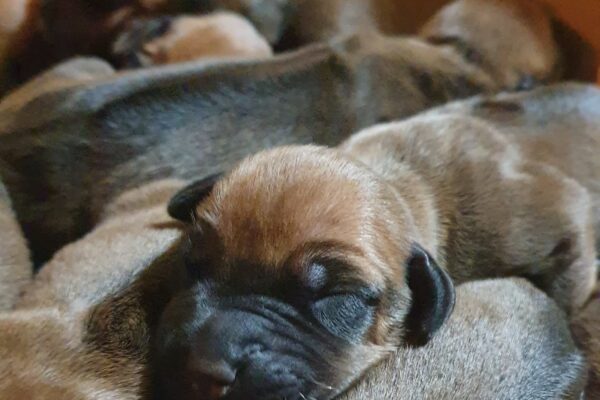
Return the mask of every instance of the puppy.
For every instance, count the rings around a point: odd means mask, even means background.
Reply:
[[[41,88],[30,85],[6,98],[0,105],[0,157],[5,163],[0,173],[14,201],[15,209],[31,247],[35,263],[39,265],[61,246],[87,232],[98,220],[104,206],[123,191],[162,177],[189,179],[199,172],[210,174],[221,170],[216,166],[226,153],[232,163],[254,152],[276,145],[299,143],[337,144],[352,132],[380,121],[407,116],[449,100],[498,89],[485,73],[465,63],[459,56],[445,53],[416,39],[383,37],[376,34],[366,34],[308,48],[268,60],[220,64],[200,63],[109,75],[104,61],[98,65],[98,78],[80,81],[78,77],[69,80],[61,72],[59,88],[48,82]],[[49,82],[56,73],[51,71],[43,77]],[[57,67],[62,71],[75,69],[65,65]]]
[[[399,345],[424,346],[451,315],[454,301],[454,282],[501,276],[524,276],[551,296],[570,314],[585,303],[596,280],[593,201],[599,200],[584,186],[600,182],[598,154],[600,150],[600,89],[570,85],[525,94],[521,116],[529,122],[513,130],[470,115],[432,112],[401,122],[373,127],[355,135],[336,149],[313,146],[288,146],[263,152],[246,159],[212,188],[205,179],[192,184],[174,197],[169,206],[171,216],[190,223],[182,253],[189,270],[190,287],[181,290],[164,310],[157,336],[157,360],[167,392],[176,397],[192,390],[200,399],[220,390],[233,396],[289,396],[293,391],[317,398],[333,398]],[[568,114],[576,112],[579,130],[564,129]],[[526,109],[528,101],[546,111],[544,120]],[[560,162],[536,152],[537,148],[555,149]],[[560,127],[543,136],[548,120]],[[572,108],[555,106],[567,100]]]
[[[190,61],[201,59],[258,59],[272,56],[272,49],[266,41],[247,20],[235,14],[222,12],[200,17],[184,16],[173,19],[167,18],[148,20],[137,20],[132,23],[131,27],[120,35],[113,46],[112,54],[120,60],[119,65],[123,67],[141,67]]]
[[[520,89],[531,89],[537,82],[546,82],[559,76],[561,64],[559,50],[554,37],[551,14],[540,2],[534,2],[515,0],[459,0],[448,5],[435,15],[421,30],[420,35],[431,42],[449,46],[452,50],[463,54],[466,59],[486,70],[498,81],[502,81],[505,87]],[[506,59],[511,60],[508,65]]]

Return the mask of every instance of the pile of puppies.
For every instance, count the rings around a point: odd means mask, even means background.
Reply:
[[[44,21],[29,36],[32,44],[50,40],[64,46],[42,61],[46,63],[82,52],[81,43],[94,44],[92,52],[108,59],[76,58],[57,65],[7,95],[0,104],[0,217],[3,222],[0,256],[0,397],[64,399],[467,399],[594,399],[600,397],[600,297],[594,295],[600,214],[600,89],[576,83],[531,87],[560,77],[560,52],[553,39],[551,18],[539,5],[514,1],[460,0],[440,10],[415,37],[391,37],[380,34],[369,1],[173,1],[106,2],[77,8],[90,2],[55,0],[42,7]],[[66,12],[76,12],[82,34],[63,39]],[[164,18],[163,13],[223,10],[212,15]],[[29,57],[12,50],[13,68]],[[115,72],[114,65],[144,69]],[[298,48],[272,57],[272,50]]]

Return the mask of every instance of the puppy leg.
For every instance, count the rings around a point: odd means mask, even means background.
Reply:
[[[26,242],[12,210],[10,200],[7,192],[0,181],[0,290],[0,311],[4,311],[12,309],[21,293],[22,289],[32,279],[32,267]]]

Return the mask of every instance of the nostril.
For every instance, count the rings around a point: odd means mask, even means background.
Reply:
[[[223,361],[215,362],[209,362],[202,360],[190,360],[188,367],[188,377],[194,390],[200,394],[200,398],[205,398],[208,400],[219,400],[226,396],[229,392],[236,378],[236,372],[230,365]]]

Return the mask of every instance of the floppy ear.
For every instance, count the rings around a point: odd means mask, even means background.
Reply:
[[[452,313],[455,301],[455,290],[452,280],[444,270],[438,266],[430,254],[418,245],[413,245],[412,253],[407,264],[407,282],[412,294],[411,306],[405,322],[406,333],[405,342],[412,346],[418,347],[427,344]]]
[[[185,222],[191,222],[193,213],[196,206],[205,198],[209,195],[216,181],[220,178],[221,174],[215,174],[203,179],[195,181],[182,189],[170,200],[167,210],[169,215],[173,218]]]

